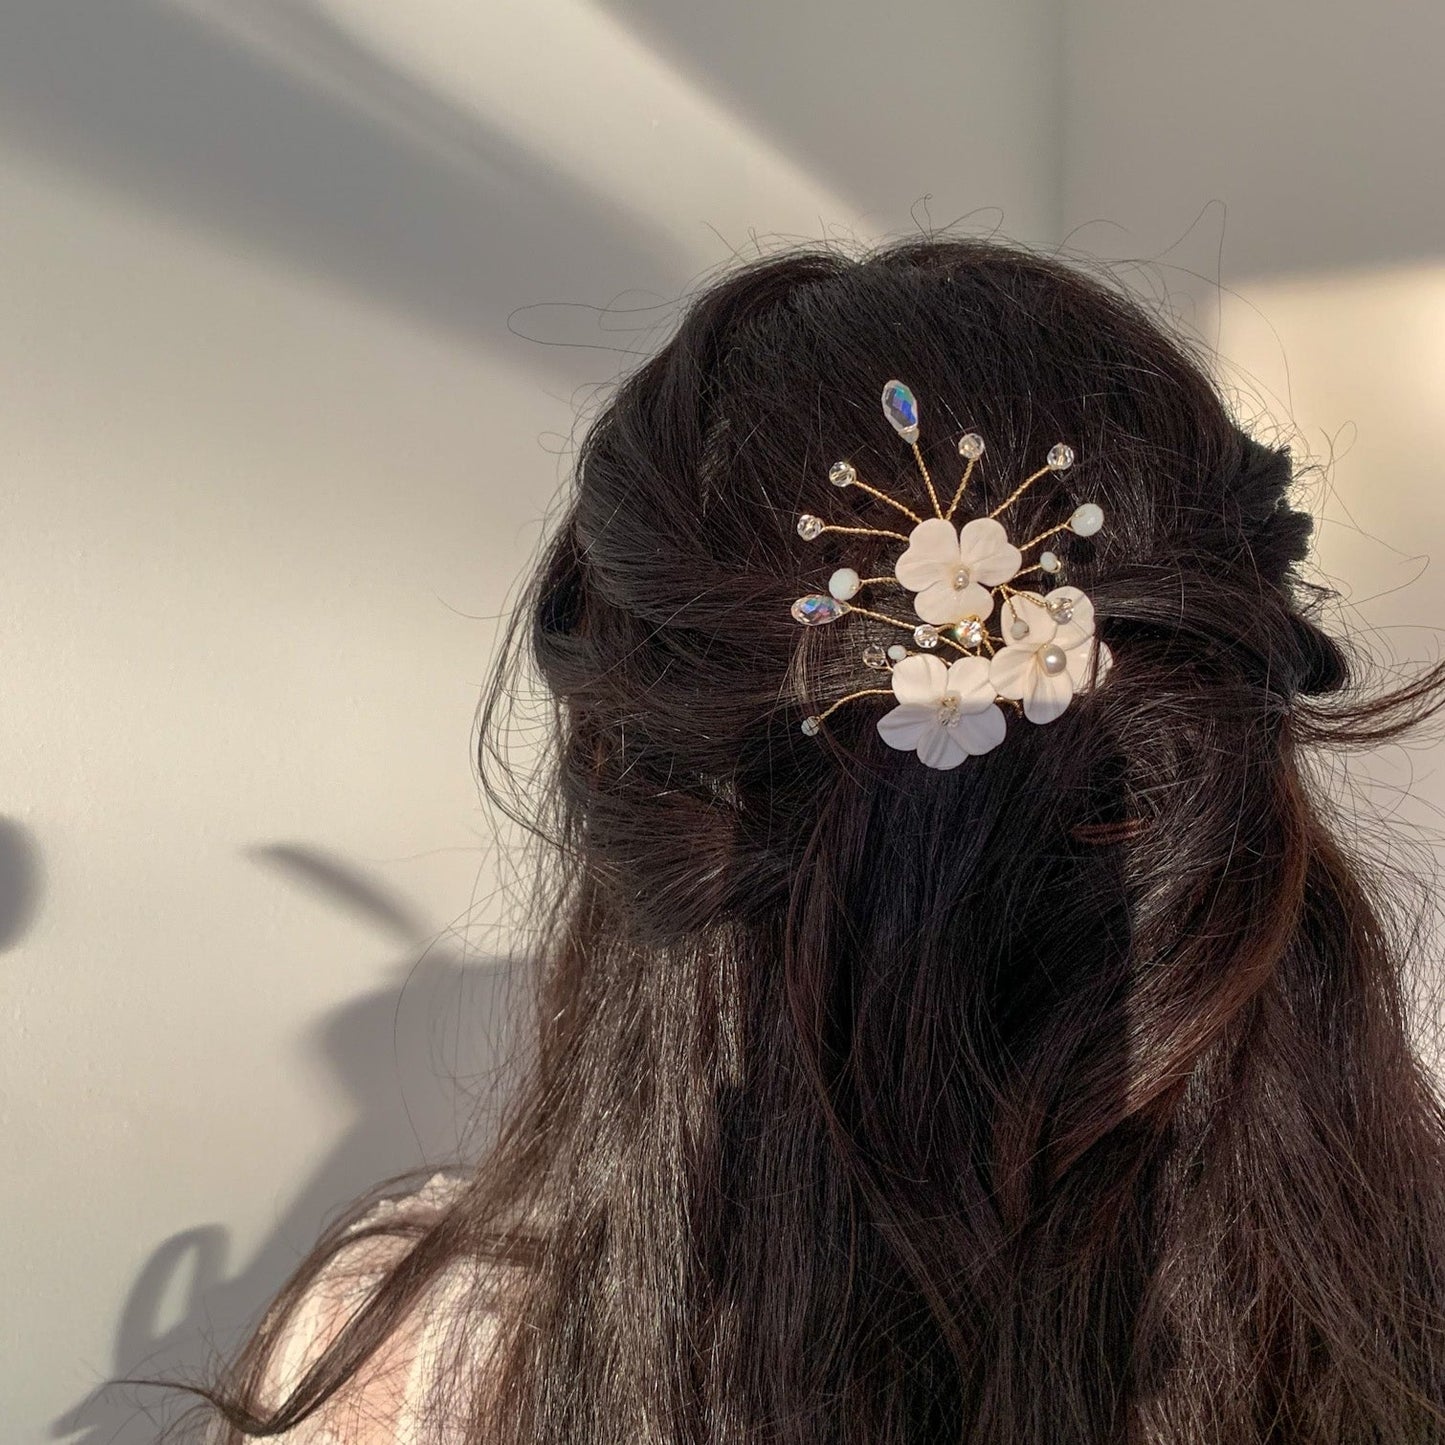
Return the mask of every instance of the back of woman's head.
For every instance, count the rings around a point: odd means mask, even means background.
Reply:
[[[1310,518],[1290,505],[1291,458],[1236,427],[1201,361],[1126,294],[1061,262],[992,243],[927,238],[848,257],[827,249],[791,252],[732,270],[695,297],[670,341],[619,386],[584,438],[571,496],[518,620],[555,705],[554,775],[528,814],[558,848],[539,956],[539,1049],[499,1141],[459,1209],[461,1241],[528,1235],[532,1267],[476,1438],[522,1441],[1032,1442],[1406,1442],[1445,1439],[1445,1138],[1436,1099],[1407,1039],[1399,955],[1312,782],[1308,750],[1388,737],[1434,705],[1435,675],[1386,699],[1365,697],[1300,578]],[[863,611],[808,628],[789,609],[844,565],[886,580],[902,545],[866,531],[798,535],[800,513],[876,531],[898,523],[871,489],[833,485],[829,467],[845,458],[872,487],[926,506],[919,461],[951,492],[965,431],[987,439],[958,518],[989,515],[1060,441],[1077,461],[1041,477],[1008,511],[1010,534],[1033,538],[1088,502],[1104,509],[1104,530],[1053,538],[1065,579],[1088,594],[1113,667],[1045,727],[1010,709],[1003,743],[942,770],[879,735],[883,698],[851,700],[811,736],[799,723],[880,677],[861,655],[909,639]],[[917,458],[883,419],[878,397],[891,377],[912,387],[922,411]],[[490,705],[482,772],[498,801],[501,700]],[[912,618],[909,597],[884,592],[867,609]]]

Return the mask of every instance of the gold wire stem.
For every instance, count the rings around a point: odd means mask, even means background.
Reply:
[[[964,472],[945,515],[946,519],[951,519],[966,489],[977,462],[978,458],[969,458]]]
[[[913,452],[925,482],[932,503],[937,516],[942,517],[943,512],[930,475],[918,444],[915,442],[911,444]]]
[[[1025,542],[1019,548],[1020,552],[1024,552],[1038,543],[1062,531],[1071,529],[1071,520],[1059,524],[1039,534]]]
[[[921,523],[923,518],[887,493],[864,482],[856,479],[849,485],[860,489],[887,503],[906,515],[916,523]]]
[[[889,537],[906,542],[910,541],[906,535],[893,530],[839,525],[825,523],[822,530],[843,533]]]
[[[1007,584],[999,584],[996,590],[1004,594],[1006,598],[1022,597],[1033,605],[1046,607],[1047,603],[1033,593],[1013,588]]]
[[[822,712],[815,715],[820,723],[845,703],[865,696],[878,695],[894,696],[892,688],[870,688],[856,691],[838,699]]]
[[[847,606],[850,612],[884,622],[911,632],[923,624],[916,622],[912,623],[864,608],[853,606],[850,602]],[[969,654],[969,649],[939,630],[939,640],[947,643],[962,653]]]
[[[1025,479],[1009,496],[1005,501],[988,514],[992,518],[996,518],[1016,501],[1040,478],[1050,473],[1053,469],[1046,465]]]
[[[860,587],[873,584],[886,583],[901,586],[902,584],[898,583],[896,577],[890,576],[863,578],[859,584]]]

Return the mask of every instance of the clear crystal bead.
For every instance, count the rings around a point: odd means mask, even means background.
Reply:
[[[832,484],[841,488],[851,485],[857,480],[856,470],[847,460],[841,460],[832,464],[828,473],[829,479]]]
[[[799,518],[797,524],[797,534],[805,540],[811,541],[820,535],[824,529],[825,524],[822,519],[811,514],[802,514]]]
[[[914,641],[919,647],[927,649],[937,648],[940,634],[938,628],[931,624],[923,623],[915,627],[913,634]]]
[[[919,434],[919,412],[917,400],[910,388],[901,381],[894,379],[885,384],[881,400],[885,417],[902,438],[911,444],[917,442]]]
[[[800,729],[806,736],[814,736],[820,731],[822,724],[822,719],[814,714],[803,719],[800,725]]]
[[[985,444],[983,437],[975,432],[968,432],[961,437],[958,443],[958,450],[960,455],[969,460],[975,460],[984,454]]]
[[[1075,454],[1071,446],[1061,442],[1052,446],[1047,454],[1046,461],[1047,465],[1051,470],[1058,471],[1066,470],[1074,464]]]
[[[790,609],[793,619],[805,625],[815,626],[833,622],[849,610],[845,602],[825,594],[810,594],[795,600]]]
[[[1047,609],[1051,617],[1060,624],[1066,624],[1072,620],[1074,611],[1072,599],[1064,596],[1055,595],[1049,597],[1046,604]]]
[[[882,646],[874,644],[867,647],[863,650],[862,657],[863,662],[869,667],[876,670],[888,670],[888,654]]]

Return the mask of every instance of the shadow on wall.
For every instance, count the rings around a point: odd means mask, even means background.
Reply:
[[[532,152],[388,65],[305,0],[235,0],[234,14],[295,62],[289,68],[178,6],[147,0],[50,0],[0,7],[0,140],[122,193],[129,199],[395,308],[475,346],[493,348],[507,339],[507,314],[515,302],[572,290],[593,296],[612,279],[689,274],[695,267],[662,236],[558,171],[545,154]],[[548,368],[551,348],[528,348],[528,366]]]
[[[403,943],[411,952],[393,985],[357,997],[321,1021],[305,1045],[306,1056],[322,1059],[353,1105],[354,1122],[291,1201],[275,1230],[249,1263],[229,1274],[230,1232],[220,1224],[199,1225],[170,1236],[155,1249],[133,1284],[116,1326],[110,1377],[205,1380],[219,1356],[230,1355],[338,1208],[403,1170],[442,1168],[485,1147],[484,1136],[458,1141],[459,1103],[476,1090],[475,1103],[494,1102],[486,1091],[502,1074],[511,1046],[507,992],[526,960],[466,960],[460,946],[432,947],[417,917],[386,889],[343,861],[304,846],[271,845],[250,850],[250,855]],[[104,1385],[52,1422],[50,1435],[86,1445],[153,1445],[160,1430],[194,1405],[192,1398],[138,1386]],[[443,1020],[458,1042],[439,1043],[437,1026]]]
[[[13,948],[23,939],[35,917],[44,891],[39,849],[26,829],[12,819],[0,817],[0,952]]]

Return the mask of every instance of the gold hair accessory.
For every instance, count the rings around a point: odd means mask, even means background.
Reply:
[[[915,751],[926,766],[945,770],[997,746],[1006,735],[1002,703],[1012,703],[1031,723],[1049,723],[1065,711],[1074,694],[1100,682],[1113,660],[1108,647],[1094,637],[1094,606],[1080,588],[1064,585],[1043,593],[1013,586],[1022,575],[1058,578],[1063,564],[1054,550],[1044,550],[1026,567],[1023,554],[1062,531],[1090,537],[1104,526],[1104,510],[1092,501],[1078,506],[1068,519],[1015,547],[999,519],[1039,478],[1071,468],[1075,451],[1063,441],[1051,446],[1044,466],[1021,481],[998,507],[957,527],[952,521],[986,446],[981,435],[967,431],[957,443],[965,468],[945,510],[918,446],[918,401],[904,382],[893,379],[882,390],[882,410],[891,427],[912,447],[934,515],[925,518],[891,495],[862,481],[850,461],[833,462],[828,477],[835,486],[860,488],[911,520],[910,532],[831,524],[809,513],[800,516],[796,531],[808,542],[827,532],[894,538],[907,544],[889,576],[865,577],[846,565],[832,572],[826,592],[801,596],[791,607],[792,618],[808,627],[830,624],[851,612],[910,632],[918,653],[901,644],[864,647],[861,660],[871,669],[889,672],[891,687],[856,690],[802,721],[802,732],[813,737],[832,712],[854,698],[891,694],[897,703],[876,725],[889,747]],[[863,587],[898,586],[912,593],[916,624],[852,602]],[[962,654],[948,664],[934,654],[942,644]],[[988,629],[997,606],[997,633]]]

